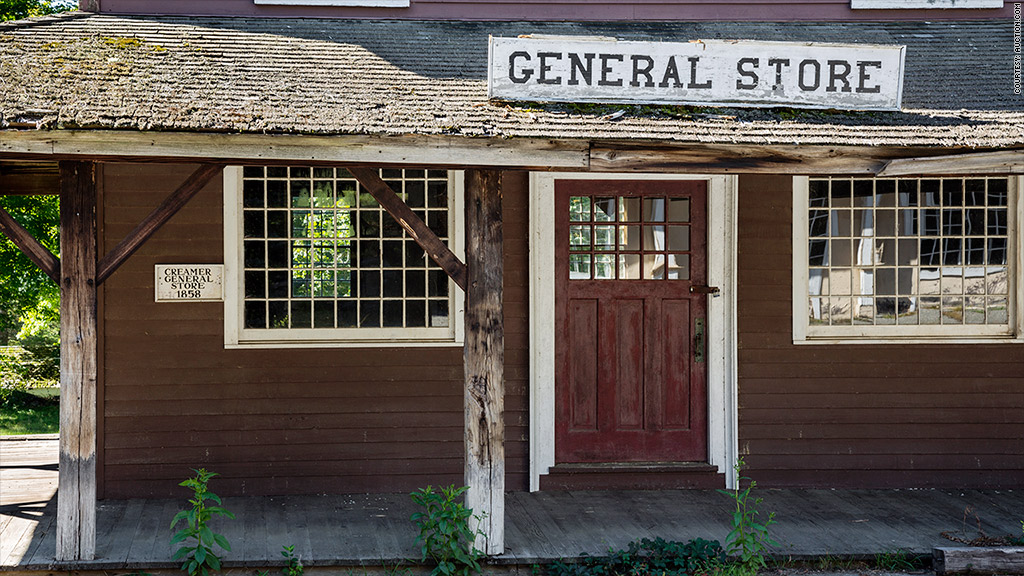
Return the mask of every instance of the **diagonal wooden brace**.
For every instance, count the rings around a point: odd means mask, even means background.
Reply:
[[[427,226],[381,178],[376,170],[363,167],[349,167],[349,171],[366,191],[370,193],[377,201],[417,243],[448,275],[465,292],[467,285],[467,274],[466,265]]]
[[[33,262],[56,283],[60,284],[60,260],[55,256],[14,219],[6,210],[0,207],[0,230]]]
[[[183,207],[208,183],[224,170],[222,165],[204,164],[188,177],[184,183],[170,195],[116,246],[97,263],[96,280],[98,286],[107,278]]]

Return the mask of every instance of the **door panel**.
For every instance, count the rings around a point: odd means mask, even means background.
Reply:
[[[706,296],[690,293],[690,286],[706,283],[706,184],[702,181],[641,181],[569,180],[556,182],[556,364],[556,462],[706,461],[706,379],[704,363],[694,361],[694,323],[705,316]]]
[[[691,405],[688,374],[690,369],[692,339],[689,320],[691,317],[689,300],[668,300],[662,302],[663,339],[661,348],[664,360],[662,367],[663,381],[665,416],[662,422],[657,423],[662,429],[671,430],[688,429],[690,424],[690,411]]]
[[[575,300],[570,303],[572,309],[571,313],[570,332],[581,335],[574,341],[574,350],[571,356],[571,391],[570,395],[572,418],[572,430],[587,431],[597,431],[598,397],[598,379],[597,300]]]
[[[642,429],[644,421],[643,389],[644,377],[644,362],[642,341],[644,329],[644,300],[621,300],[615,304],[615,340],[609,344],[614,348],[607,353],[615,355],[617,367],[614,382],[614,397],[616,401],[613,407],[617,416],[615,423],[618,429],[629,430]]]

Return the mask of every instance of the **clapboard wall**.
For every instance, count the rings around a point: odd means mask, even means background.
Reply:
[[[1023,487],[1024,477],[1024,349],[1015,344],[921,345],[792,345],[791,244],[792,179],[788,177],[740,177],[738,278],[739,356],[739,444],[749,466],[748,474],[764,486],[864,487]]]
[[[463,484],[463,396],[462,347],[418,348],[224,350],[222,303],[154,303],[154,265],[161,263],[219,263],[223,261],[222,184],[217,178],[103,285],[101,296],[101,337],[99,489],[104,498],[178,496],[182,489],[176,486],[193,468],[204,467],[222,474],[213,487],[221,495],[255,495],[409,491],[430,484]],[[508,487],[525,490],[527,409],[526,175],[509,172],[505,177],[506,317],[506,402]],[[102,178],[101,242],[108,250],[196,168],[192,165],[105,165]]]
[[[107,498],[181,495],[177,483],[199,465],[221,473],[215,488],[222,494],[328,493],[406,491],[428,484],[462,483],[462,357],[461,348],[224,350],[222,304],[153,303],[153,265],[159,263],[216,263],[222,261],[221,183],[215,180],[103,285],[101,298],[100,495]],[[739,372],[739,437],[749,474],[765,486],[861,487],[1024,487],[1024,353],[1017,345],[793,345],[791,323],[791,177],[740,176],[738,280]],[[528,390],[527,181],[525,173],[504,173],[507,485],[510,490],[526,490],[528,466]],[[192,171],[193,166],[107,165],[102,176],[101,241],[108,250]]]
[[[905,10],[851,10],[849,0],[722,0],[705,2],[700,0],[554,0],[410,0],[410,6],[405,8],[353,8],[269,5],[256,3],[252,0],[177,0],[170,2],[159,0],[82,0],[83,9],[122,14],[178,14],[289,17],[304,16],[358,18],[478,20],[554,20],[577,21],[622,20],[724,20],[747,21],[844,20],[924,20],[1011,17],[1010,3],[1001,9]]]

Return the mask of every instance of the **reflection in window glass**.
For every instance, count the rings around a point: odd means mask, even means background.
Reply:
[[[884,325],[914,326],[957,325],[1008,325],[1009,316],[1005,308],[1012,271],[1008,270],[1009,225],[1008,178],[938,178],[920,179],[810,178],[808,184],[807,224],[808,270],[808,318],[811,326]]]
[[[569,200],[569,276],[571,280],[595,279],[648,280],[688,280],[690,276],[690,254],[692,243],[690,221],[690,197],[627,196],[609,197],[571,196]]]
[[[243,170],[242,225],[246,239],[243,276],[244,326],[249,329],[302,328],[326,329],[395,327],[400,328],[448,327],[450,312],[449,280],[369,193],[362,191],[357,181],[344,168],[270,167]],[[416,209],[418,214],[444,241],[448,241],[449,201],[447,172],[396,169],[381,171],[390,187]],[[589,217],[589,198],[576,211]],[[584,239],[589,250],[589,236]]]

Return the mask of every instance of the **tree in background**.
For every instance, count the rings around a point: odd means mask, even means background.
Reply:
[[[56,341],[56,331],[59,324],[59,288],[10,242],[5,238],[0,238],[0,346],[7,345],[16,335],[20,341],[30,335],[52,333],[52,339]],[[59,248],[59,200],[57,196],[0,196],[0,205],[13,214],[42,244],[55,253]],[[0,0],[0,21],[13,20],[77,9],[77,0]]]
[[[59,287],[15,246],[5,238],[0,238],[0,345],[8,344],[14,336],[21,340],[30,336],[51,333],[54,340],[59,322]],[[38,240],[55,255],[59,249],[59,195],[40,195],[36,196],[0,196],[0,205],[11,214]]]
[[[38,16],[71,10],[77,8],[77,0],[0,0],[0,21],[21,19],[33,16]]]

